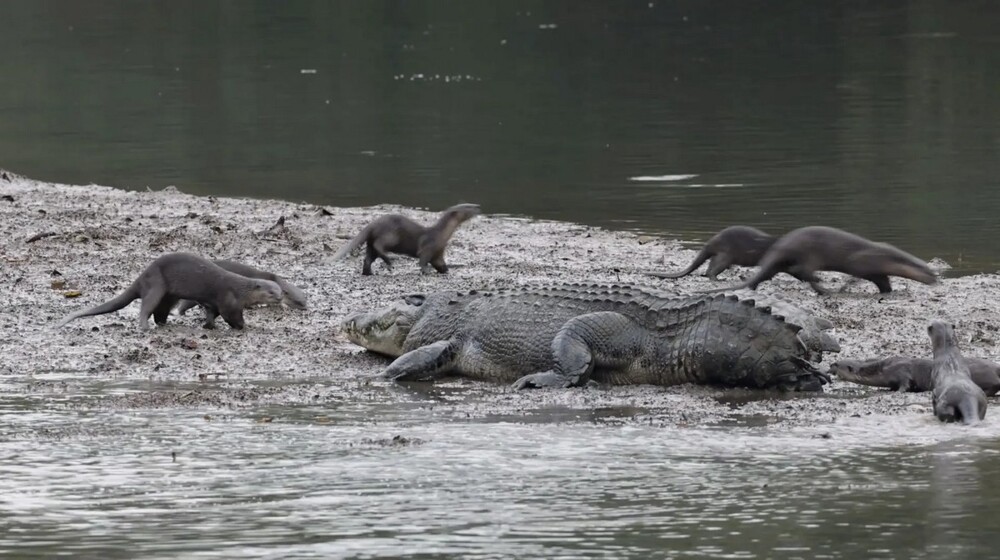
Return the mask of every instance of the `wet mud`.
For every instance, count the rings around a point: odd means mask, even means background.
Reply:
[[[378,376],[389,360],[352,346],[339,332],[340,320],[350,313],[382,305],[403,294],[448,289],[497,288],[539,281],[640,282],[684,293],[738,283],[753,271],[735,266],[713,283],[698,274],[673,281],[650,278],[644,270],[675,271],[687,265],[696,253],[678,242],[571,224],[485,214],[466,223],[452,238],[446,258],[453,269],[447,274],[420,274],[416,260],[398,256],[391,270],[376,262],[373,276],[361,276],[361,254],[333,263],[331,255],[375,216],[396,211],[423,223],[433,223],[440,209],[422,210],[392,206],[334,208],[284,201],[192,196],[174,189],[134,191],[100,186],[68,186],[37,181],[11,174],[0,185],[0,255],[4,313],[0,314],[0,383],[7,394],[60,395],[59,406],[125,410],[163,407],[223,409],[302,405],[345,406],[357,401],[388,408],[416,406],[432,416],[474,421],[586,421],[606,423],[737,425],[780,423],[820,426],[869,415],[924,416],[930,395],[892,393],[835,380],[821,395],[798,395],[701,387],[614,387],[516,392],[506,387],[454,378],[434,384],[392,385]],[[880,296],[868,282],[847,283],[844,275],[821,273],[827,286],[841,292],[818,297],[807,285],[784,274],[759,287],[833,322],[843,352],[825,356],[826,365],[838,358],[866,358],[894,354],[930,356],[926,325],[932,318],[954,322],[965,355],[996,358],[1000,282],[995,274],[948,278],[933,287],[893,277],[894,293]],[[201,328],[201,310],[195,309],[145,333],[137,328],[138,302],[114,314],[83,318],[55,330],[55,323],[68,313],[106,301],[122,291],[155,257],[170,251],[190,251],[210,258],[237,260],[282,275],[308,293],[309,309],[261,308],[246,311],[247,330],[236,332],[221,322],[214,331]],[[942,272],[948,265],[933,261]]]

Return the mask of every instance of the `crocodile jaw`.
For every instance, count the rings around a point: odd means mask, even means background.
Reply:
[[[345,319],[342,323],[342,331],[348,340],[371,351],[395,357],[402,355],[405,342],[412,326],[419,315],[420,305],[412,305],[403,301],[399,301],[379,310],[354,314]]]

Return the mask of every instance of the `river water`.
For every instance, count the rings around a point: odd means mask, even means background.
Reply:
[[[143,188],[176,185],[186,192],[294,199],[339,206],[390,202],[437,209],[461,200],[480,202],[486,211],[572,221],[698,240],[733,222],[752,224],[775,232],[821,222],[894,243],[924,258],[945,257],[958,273],[997,270],[1000,257],[990,240],[1000,233],[993,211],[1000,206],[1000,5],[990,2],[909,1],[812,3],[780,1],[511,2],[52,2],[1,3],[0,166],[39,179]],[[318,404],[122,409],[103,400],[136,391],[185,392],[188,386],[67,374],[5,378],[0,393],[0,555],[100,557],[547,558],[937,558],[993,556],[1000,505],[999,415],[960,435],[923,414],[918,421],[872,416],[825,428],[792,428],[764,421],[714,425],[646,423],[641,410],[543,409],[503,415],[463,415],[441,404],[441,395],[408,396],[401,405],[383,387],[346,391],[344,398]],[[289,381],[345,388],[344,379]]]
[[[805,225],[829,224],[898,245],[925,259],[944,257],[959,273],[1000,269],[1000,255],[988,240],[1000,236],[1000,71],[1000,5],[992,1],[907,0],[823,2],[722,0],[470,3],[458,0],[434,2],[138,2],[54,0],[0,4],[0,20],[12,22],[1,36],[0,165],[39,179],[143,188],[174,185],[186,192],[298,199],[339,206],[390,202],[437,210],[459,201],[481,202],[486,212],[528,215],[701,240],[725,226],[741,222],[777,233]]]
[[[642,422],[643,410],[546,409],[521,411],[516,415],[471,415],[445,404],[448,398],[465,403],[482,397],[474,387],[447,387],[417,394],[379,388],[351,392],[342,380],[302,380],[304,386],[332,385],[345,392],[344,399],[317,405],[224,409],[205,407],[124,410],[101,406],[99,399],[139,391],[186,392],[199,388],[194,384],[125,381],[101,383],[63,374],[33,377],[51,384],[33,397],[5,398],[0,413],[0,436],[3,440],[0,554],[21,557],[61,554],[92,558],[289,557],[352,558],[657,558],[690,557],[765,558],[945,558],[992,557],[994,520],[1000,506],[993,482],[1000,474],[999,416],[969,430],[940,424],[930,415],[849,419],[834,427],[794,427],[750,421],[712,425]]]

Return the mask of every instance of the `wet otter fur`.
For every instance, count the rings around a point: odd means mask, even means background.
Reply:
[[[668,273],[650,272],[646,274],[654,277],[671,279],[680,278],[692,273],[706,261],[710,260],[705,276],[712,280],[717,280],[717,275],[734,265],[745,266],[756,266],[762,257],[778,238],[753,227],[738,225],[734,225],[723,229],[708,240],[692,262],[686,269],[676,273]]]
[[[303,291],[283,278],[275,274],[261,270],[251,266],[233,261],[225,260],[213,260],[212,262],[226,270],[245,277],[268,280],[276,283],[282,290],[281,302],[291,308],[302,309],[307,309],[307,297]],[[182,300],[178,306],[177,313],[182,316],[187,310],[199,304],[192,300]]]
[[[445,249],[456,229],[464,222],[480,214],[480,206],[475,204],[458,204],[445,210],[436,223],[427,228],[400,214],[392,214],[380,216],[370,223],[358,234],[334,255],[333,260],[341,260],[363,244],[367,243],[362,275],[372,275],[371,265],[377,258],[381,258],[389,269],[393,265],[387,253],[391,252],[418,258],[421,272],[428,272],[428,264],[440,273],[446,273],[448,268],[444,260]]]
[[[704,291],[710,293],[748,288],[753,289],[783,271],[809,284],[819,294],[827,294],[816,275],[817,271],[830,271],[839,272],[870,281],[876,285],[880,293],[892,292],[889,276],[897,276],[929,284],[937,283],[937,277],[924,261],[887,243],[874,242],[862,237],[836,228],[821,226],[810,226],[793,230],[776,241],[760,261],[757,273],[746,282],[737,286]]]
[[[932,379],[932,405],[936,417],[943,422],[960,421],[966,424],[972,424],[984,419],[987,407],[986,396],[981,388],[972,381],[970,373],[962,358],[954,332],[954,326],[940,321],[934,321],[928,327],[928,333],[932,343],[933,358]]]
[[[228,271],[206,259],[189,253],[169,253],[155,259],[125,291],[111,300],[95,307],[69,314],[55,326],[61,327],[78,318],[109,313],[122,309],[136,299],[141,299],[141,307],[138,320],[140,328],[144,330],[148,328],[148,319],[151,314],[156,324],[165,324],[171,309],[182,299],[195,301],[206,309],[205,328],[213,328],[215,318],[220,315],[234,329],[244,329],[243,309],[256,304],[278,303],[282,297],[282,291],[278,284],[269,280],[249,278]]]
[[[929,359],[898,356],[865,360],[847,359],[838,360],[829,366],[828,374],[836,376],[842,380],[868,386],[883,387],[902,392],[924,392],[932,390],[932,375],[933,361]],[[976,357],[963,357],[964,362],[970,373],[972,381],[983,390],[987,396],[992,396],[1000,392],[1000,365],[989,360]]]

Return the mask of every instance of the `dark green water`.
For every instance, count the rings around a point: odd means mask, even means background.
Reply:
[[[175,185],[187,192],[298,199],[332,205],[363,205],[388,202],[439,209],[460,200],[481,202],[487,212],[522,214],[701,239],[727,225],[746,222],[777,233],[803,225],[827,223],[899,245],[924,258],[943,257],[959,272],[1000,269],[1000,252],[991,241],[1000,234],[996,213],[1000,205],[1000,4],[988,0],[961,2],[917,0],[818,2],[780,1],[506,2],[189,2],[57,1],[0,3],[0,78],[0,165],[35,178],[142,188]],[[693,175],[683,180],[634,181],[629,178]]]

